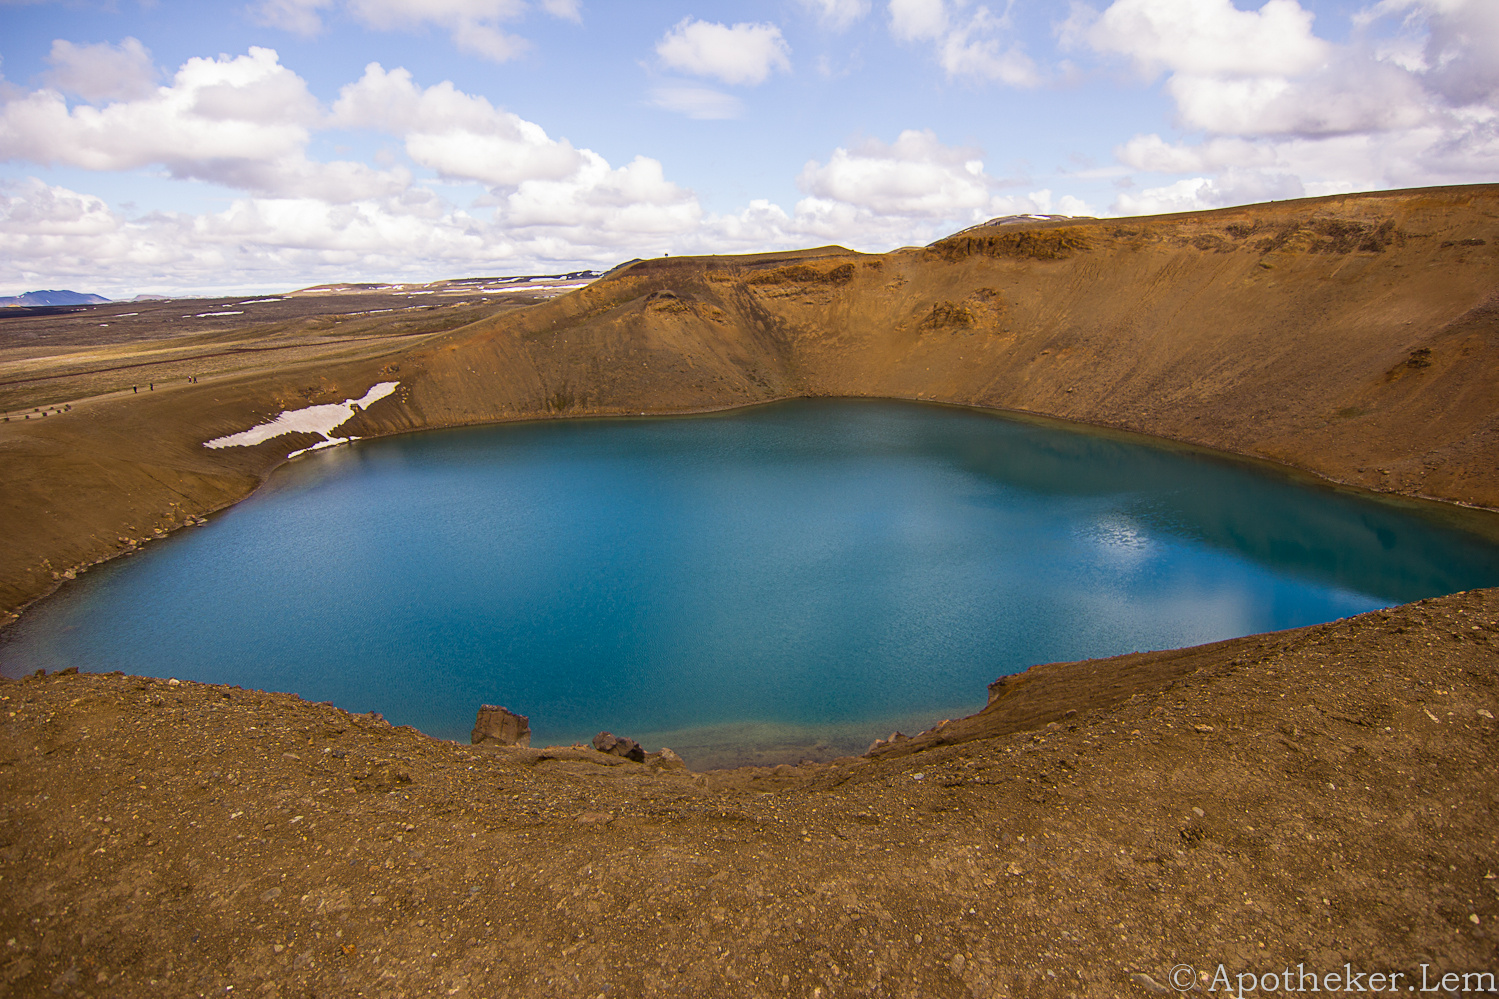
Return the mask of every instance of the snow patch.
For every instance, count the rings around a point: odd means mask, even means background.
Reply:
[[[332,431],[353,417],[355,412],[364,409],[395,392],[400,382],[381,382],[371,387],[362,398],[346,400],[342,403],[318,405],[280,413],[275,419],[238,433],[205,442],[204,446],[213,450],[235,446],[252,446],[281,435],[292,433],[316,433],[327,439],[313,446],[293,452],[289,457],[356,439],[332,437]]]

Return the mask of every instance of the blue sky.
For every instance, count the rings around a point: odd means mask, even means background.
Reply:
[[[664,253],[740,252],[835,243],[870,252],[923,242],[993,216],[1027,212],[1099,215],[1147,214],[1358,190],[1499,180],[1499,3],[1494,0],[1379,0],[1367,3],[1284,0],[1098,0],[1073,4],[960,0],[769,0],[762,2],[547,0],[0,0],[0,295],[56,286],[107,294],[276,291],[332,280],[424,280],[463,275],[564,271]]]

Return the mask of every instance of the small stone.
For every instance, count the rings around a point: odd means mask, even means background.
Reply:
[[[645,752],[636,740],[615,736],[606,731],[596,735],[592,741],[593,748],[602,753],[620,756],[636,762],[645,762]]]
[[[964,954],[959,953],[954,955],[950,963],[953,974],[960,975],[965,967],[966,961]]]
[[[281,895],[282,891],[280,887],[274,887],[267,890],[260,895],[261,902],[269,902],[277,898]]]
[[[656,752],[647,755],[646,762],[651,765],[662,769],[681,770],[687,769],[685,761],[670,748],[663,747]]]
[[[1193,726],[1195,730],[1201,733],[1210,733],[1214,731],[1214,727],[1206,724],[1197,724]]]
[[[1205,812],[1200,807],[1195,806],[1190,810],[1199,818],[1205,817]]]
[[[1130,975],[1131,980],[1142,986],[1148,991],[1154,993],[1168,993],[1171,991],[1156,981],[1149,975],[1142,972],[1137,972]]]
[[[171,678],[166,682],[170,686],[180,686],[180,681],[175,678]]]
[[[1479,925],[1481,921],[1480,915],[1475,914],[1471,914],[1468,916],[1468,920],[1475,925]]]
[[[1494,715],[1486,709],[1479,708],[1476,713],[1480,716],[1490,720],[1494,720]]]

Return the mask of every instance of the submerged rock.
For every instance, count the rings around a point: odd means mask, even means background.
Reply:
[[[644,762],[646,754],[638,742],[632,739],[615,736],[606,731],[596,735],[592,741],[593,747],[600,752],[620,756],[638,762]]]
[[[668,747],[663,747],[658,751],[648,754],[644,758],[644,762],[659,769],[680,770],[688,769],[684,760],[676,753]]]
[[[481,705],[471,735],[471,743],[475,745],[485,744],[510,746],[529,747],[531,735],[528,716],[516,714],[501,706]]]

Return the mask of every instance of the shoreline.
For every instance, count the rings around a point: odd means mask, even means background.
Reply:
[[[257,494],[277,471],[294,460],[319,451],[428,432],[559,421],[667,419],[717,415],[801,401],[828,400],[890,402],[961,409],[985,415],[1053,426],[1071,433],[1095,435],[1167,450],[1180,450],[1215,460],[1246,465],[1308,487],[1328,490],[1402,508],[1455,529],[1499,541],[1499,508],[1427,495],[1377,490],[1280,459],[1229,450],[1192,440],[1155,435],[1112,424],[1060,417],[1032,411],[941,400],[869,395],[832,396],[819,394],[787,396],[757,401],[671,410],[647,411],[544,413],[452,424],[430,425],[380,432],[294,451],[267,467],[252,490],[237,498],[198,515],[206,518],[226,511]],[[27,609],[53,595],[73,577],[55,579],[52,587],[21,605],[0,611],[0,633],[20,619]],[[110,554],[85,566],[70,567],[77,574],[139,551],[139,546]],[[185,523],[158,537],[140,539],[142,545],[195,525]]]
[[[1043,668],[998,701],[994,730],[965,744],[824,764],[695,773],[572,748],[514,750],[456,745],[286,696],[120,675],[82,674],[0,682],[0,870],[9,903],[0,913],[7,994],[37,995],[58,979],[109,999],[218,994],[379,994],[393,983],[414,994],[502,997],[620,994],[661,996],[922,993],[942,996],[1066,994],[1103,999],[1162,989],[1172,966],[1270,968],[1492,971],[1499,920],[1491,777],[1499,748],[1499,588],[1436,598],[1325,625],[1233,641],[1164,659],[1121,658]]]
[[[1246,468],[1298,486],[1312,485],[1322,490],[1355,496],[1361,500],[1418,512],[1448,527],[1454,526],[1452,515],[1424,503],[1324,482],[1310,473],[1275,463],[1219,451],[1188,442],[1162,440],[1132,432],[1095,426],[1043,416],[968,405],[956,405],[933,401],[862,397],[851,399],[821,396],[769,401],[751,406],[721,407],[692,414],[648,413],[645,417],[622,414],[570,414],[566,419],[604,421],[681,419],[693,416],[713,417],[801,402],[844,402],[895,403],[912,406],[940,406],[981,416],[1059,429],[1071,435],[1121,441],[1162,451],[1189,454],[1231,467]],[[690,759],[703,757],[693,752],[692,744],[680,744],[684,732],[691,731],[691,737],[703,743],[706,752],[713,761],[737,760],[744,764],[761,758],[777,764],[794,763],[804,758],[830,759],[826,752],[783,748],[797,741],[781,736],[747,742],[729,737],[730,730],[776,727],[778,722],[757,720],[675,730],[671,733],[627,729],[621,733],[644,741],[664,743]],[[914,734],[930,734],[941,713],[957,720],[972,716],[961,710],[934,713],[913,727],[914,715],[903,711],[899,720],[875,719],[846,725],[869,732],[868,738],[841,739],[839,756],[861,755],[872,740],[886,738],[893,729],[904,729]],[[433,428],[361,439],[372,442],[430,430],[466,431],[505,426],[540,425],[553,420],[510,420],[489,423]],[[1158,655],[1198,649],[1201,645],[1157,647],[1140,653],[1121,653],[1117,655]],[[296,453],[278,463],[249,497],[274,484],[277,470],[290,465]],[[1216,640],[1211,644],[1270,635],[1276,632],[1258,632]],[[364,710],[389,711],[389,705],[363,702],[357,706]],[[979,692],[975,689],[966,711],[977,714]],[[795,744],[816,749],[819,739],[808,737]],[[536,705],[522,704],[518,709],[529,715],[538,709]],[[1029,668],[1049,664],[1036,663],[1004,676],[1015,676]],[[620,723],[604,721],[604,727],[612,729]]]

